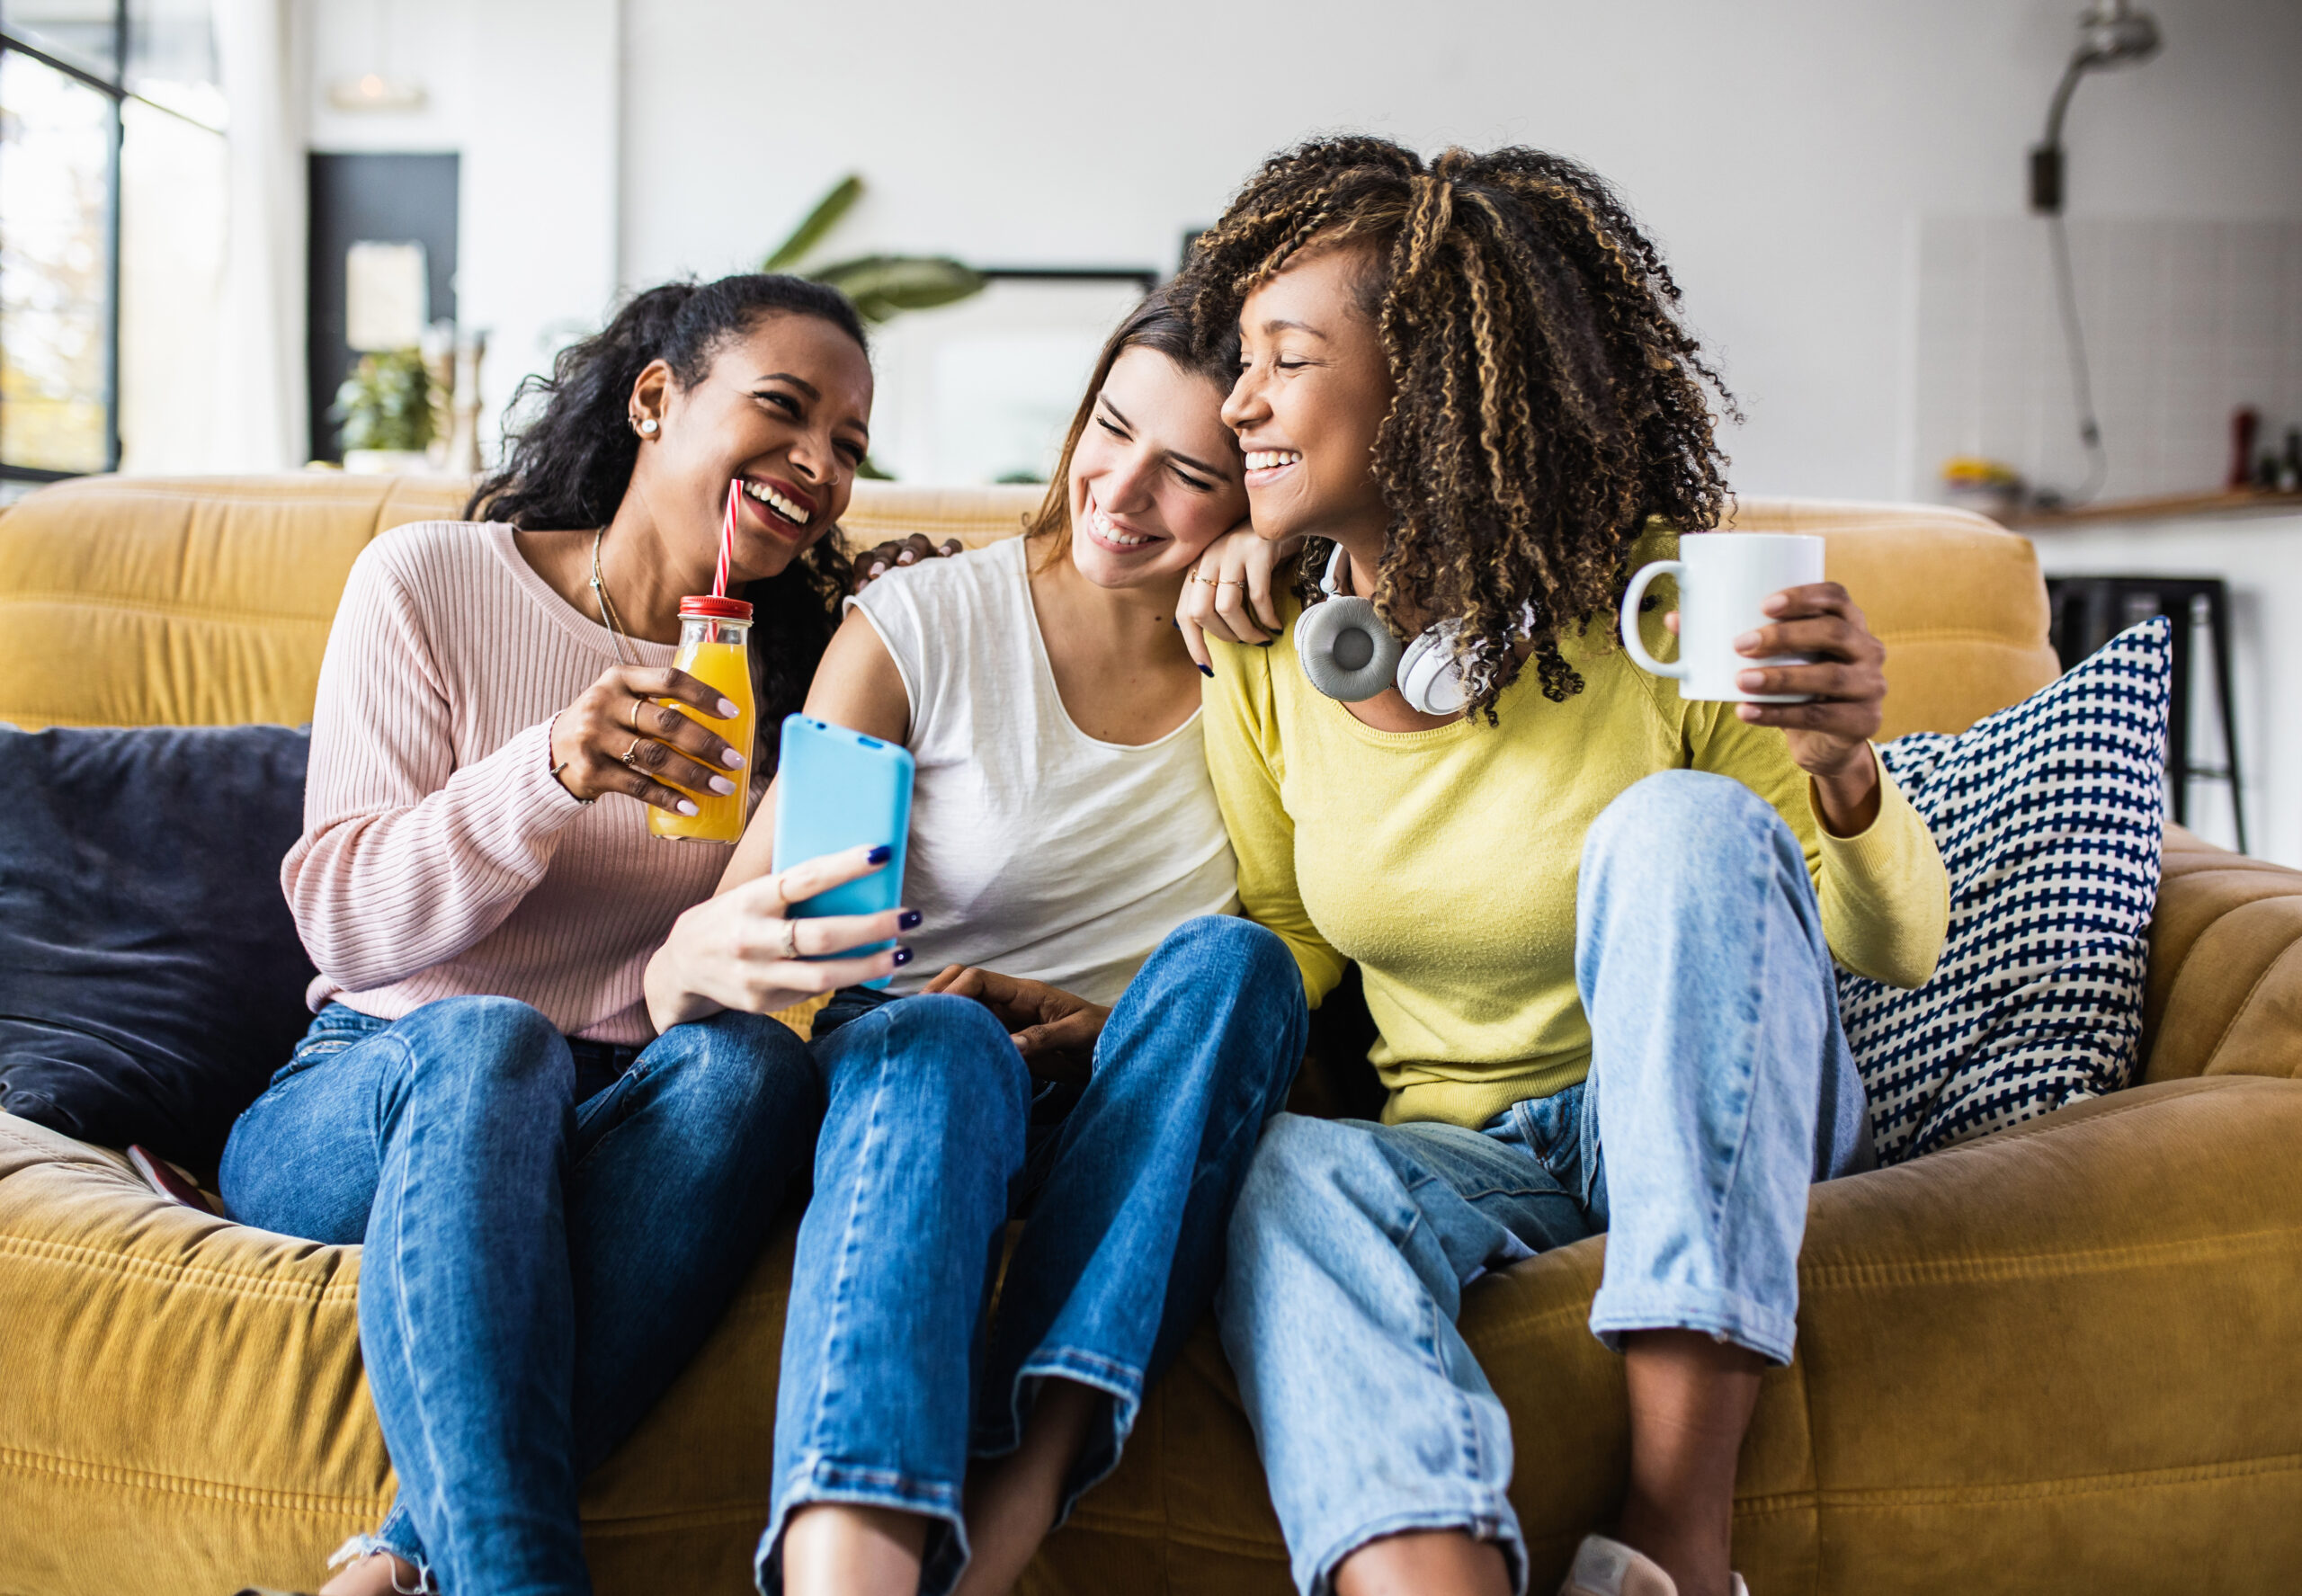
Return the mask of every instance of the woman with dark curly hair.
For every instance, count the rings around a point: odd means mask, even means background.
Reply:
[[[1388,630],[1454,669],[1453,708],[1385,683],[1325,697],[1289,642],[1256,649],[1237,628],[1215,624],[1207,749],[1249,914],[1287,940],[1315,1003],[1357,960],[1379,1038],[1370,1056],[1390,1092],[1382,1123],[1275,1119],[1235,1209],[1218,1315],[1304,1592],[1523,1591],[1530,1570],[1512,1505],[1510,1423],[1455,1324],[1463,1288],[1484,1271],[1598,1232],[1611,1235],[1591,1328],[1625,1355],[1633,1454],[1619,1539],[1585,1541],[1569,1591],[1726,1596],[1734,1469],[1763,1366],[1790,1359],[1807,1185],[1868,1160],[1866,1105],[1837,1021],[1832,958],[1895,984],[1923,982],[1941,952],[1948,883],[1929,834],[1874,759],[1884,654],[1842,589],[1826,582],[1775,594],[1769,624],[1737,640],[1746,694],[1814,694],[1803,703],[1694,702],[1629,664],[1609,621],[1630,567],[1716,524],[1727,497],[1704,388],[1714,386],[1660,255],[1600,179],[1567,160],[1520,147],[1423,160],[1385,139],[1315,141],[1271,158],[1200,242],[1181,285],[1204,339],[1236,331],[1245,345],[1226,415],[1243,445],[1254,533],[1309,541],[1304,574],[1371,602]],[[1648,618],[1651,648],[1676,617]]]
[[[644,1415],[716,1324],[811,1150],[822,1098],[803,1043],[774,1020],[733,1012],[655,1032],[642,995],[643,967],[683,911],[710,896],[729,851],[652,840],[647,816],[763,780],[772,745],[735,747],[671,701],[727,727],[736,708],[672,664],[683,596],[709,592],[731,482],[743,494],[728,572],[759,622],[752,656],[763,725],[797,707],[832,630],[847,569],[830,539],[866,449],[872,383],[861,323],[841,295],[789,277],[747,276],[650,290],[557,361],[538,413],[460,521],[420,523],[384,533],[356,561],[330,634],[315,714],[304,834],[283,862],[283,885],[318,976],[310,1033],[234,1129],[221,1166],[222,1196],[241,1222],[333,1244],[364,1244],[358,1304],[363,1365],[400,1491],[383,1528],[347,1544],[328,1593],[587,1592],[576,1498],[580,1481]],[[889,974],[897,952],[772,968],[793,995]],[[893,936],[894,913],[857,922],[807,921],[807,951],[824,953]],[[860,851],[785,873],[798,896],[876,868]]]

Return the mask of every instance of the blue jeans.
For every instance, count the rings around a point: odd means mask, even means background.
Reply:
[[[1208,1305],[1219,1271],[1225,1223],[1256,1139],[1298,1070],[1308,1029],[1300,974],[1277,937],[1243,919],[1203,916],[1170,933],[1122,994],[1096,1044],[1091,1078],[1065,1113],[1066,1088],[1041,1089],[1042,1100],[1003,1025],[972,1000],[923,994],[869,1007],[814,1044],[828,1098],[811,1203],[800,1227],[779,1388],[772,1515],[757,1559],[762,1590],[780,1590],[781,1533],[796,1508],[837,1502],[919,1513],[931,1520],[920,1589],[932,1596],[955,1583],[968,1556],[961,1499],[968,1458],[1012,1451],[1042,1380],[1065,1378],[1105,1394],[1108,1408],[1063,1489],[1057,1520],[1116,1463],[1147,1385],[1162,1372]],[[990,1325],[985,1313],[1009,1217],[1024,1218]]]
[[[758,1255],[774,1215],[805,1164],[820,1112],[820,1092],[802,1042],[779,1021],[732,1012],[669,1030],[642,1051],[569,1040],[532,1008],[507,998],[468,997],[434,1002],[392,1023],[332,1004],[233,1130],[221,1167],[221,1194],[240,1222],[331,1244],[363,1244],[358,1306],[362,1356],[400,1494],[383,1529],[357,1546],[402,1555],[452,1596],[588,1592],[577,1516],[577,1485],[638,1423],[711,1332]]]
[[[1302,1592],[1322,1596],[1345,1556],[1374,1538],[1414,1529],[1457,1529],[1500,1544],[1523,1592],[1527,1560],[1507,1490],[1513,1468],[1510,1422],[1457,1326],[1463,1288],[1486,1271],[1605,1230],[1610,1238],[1590,1325],[1611,1346],[1639,1329],[1698,1329],[1786,1363],[1795,1344],[1798,1261],[1811,1182],[1868,1164],[1866,1102],[1838,1021],[1832,963],[1798,841],[1770,807],[1735,781],[1707,773],[1673,771],[1640,780],[1607,808],[1588,834],[1578,881],[1577,981],[1594,1040],[1591,1073],[1581,1086],[1516,1104],[1482,1128],[1275,1119],[1256,1155],[1234,1216],[1218,1315]]]

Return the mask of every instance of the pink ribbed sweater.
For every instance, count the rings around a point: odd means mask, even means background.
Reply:
[[[567,1034],[632,1044],[652,1039],[641,987],[646,962],[682,911],[709,896],[729,856],[724,845],[652,839],[639,801],[614,793],[585,809],[549,773],[549,726],[616,658],[610,633],[556,594],[520,556],[506,525],[429,522],[394,529],[374,541],[355,562],[329,637],[315,711],[303,835],[282,861],[282,887],[319,975],[308,994],[315,1012],[331,999],[388,1020],[449,995],[495,994],[527,1002]],[[669,664],[671,646],[638,641],[640,664]]]

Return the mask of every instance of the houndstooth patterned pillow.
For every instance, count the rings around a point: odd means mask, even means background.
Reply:
[[[2129,629],[2045,690],[1958,735],[1913,734],[1881,747],[1882,761],[1931,829],[1950,876],[1950,916],[1942,962],[1924,987],[1901,991],[1841,968],[1838,987],[1846,1033],[1867,1088],[1878,1160],[1888,1164],[1993,1132],[2128,1084],[2137,1060],[2146,960],[2145,939],[2160,878],[2170,646],[2169,623],[2161,617]]]

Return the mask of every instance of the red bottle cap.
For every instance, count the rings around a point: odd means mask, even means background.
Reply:
[[[678,612],[682,619],[702,619],[749,622],[753,617],[754,606],[747,601],[709,595],[691,595],[682,598]]]

